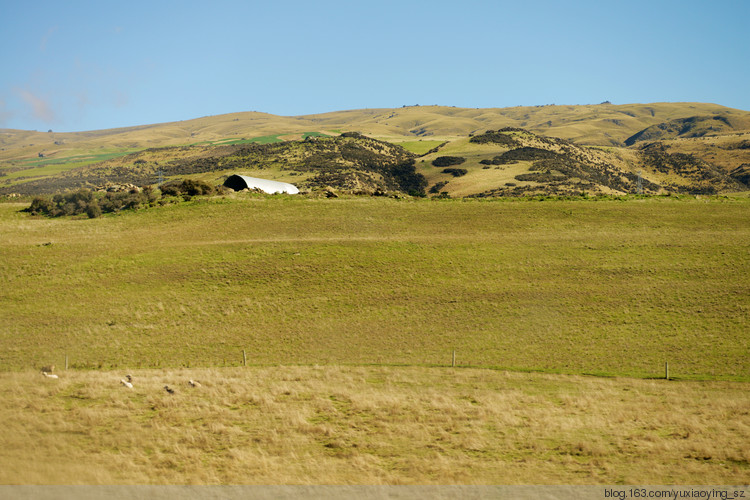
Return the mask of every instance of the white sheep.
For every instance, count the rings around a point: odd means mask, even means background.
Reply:
[[[191,379],[191,380],[188,381],[188,384],[192,387],[201,387],[201,386],[200,382],[196,381],[195,381]]]
[[[54,379],[58,379],[59,378],[58,375],[54,374],[46,373],[48,372],[44,371],[42,373],[45,377]]]
[[[134,388],[133,387],[133,384],[130,382],[124,379],[121,379],[120,383],[124,386],[130,389]]]

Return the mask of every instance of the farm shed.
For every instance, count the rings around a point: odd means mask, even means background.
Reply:
[[[232,175],[226,179],[223,185],[237,191],[248,189],[258,189],[269,194],[280,193],[295,194],[299,194],[299,189],[292,184],[288,183],[263,179],[239,175]]]

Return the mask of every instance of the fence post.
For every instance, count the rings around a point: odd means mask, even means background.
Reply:
[[[668,362],[665,362],[665,379],[668,380],[670,379],[669,374],[669,366]]]
[[[65,369],[67,372],[68,368],[68,356],[66,352],[65,357]]]
[[[245,366],[247,365],[246,358],[246,352],[243,348],[242,352],[243,354],[243,366]]]
[[[452,367],[455,367],[456,356],[456,352],[454,349],[452,352]]]

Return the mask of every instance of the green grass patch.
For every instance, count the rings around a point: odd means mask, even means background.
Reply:
[[[665,360],[674,378],[747,380],[750,367],[747,312],[750,308],[750,199],[707,200],[652,198],[631,200],[506,202],[474,200],[416,201],[367,198],[319,199],[283,196],[241,196],[197,201],[92,220],[34,219],[17,212],[19,205],[0,204],[0,225],[3,328],[0,332],[0,370],[15,370],[62,360],[64,355],[86,366],[204,366],[239,365],[243,348],[252,364],[332,364],[447,365],[454,349],[458,365],[563,373],[591,373],[645,377],[662,377]]]
[[[302,139],[306,139],[309,137],[330,137],[330,135],[318,132],[306,132],[302,134]]]
[[[130,154],[134,150],[121,150],[95,154],[83,154],[66,157],[52,158],[36,158],[24,160],[22,164],[29,167],[9,173],[1,178],[4,180],[12,180],[10,184],[14,184],[18,182],[25,182],[26,180],[54,176],[84,166]]]
[[[436,141],[428,140],[426,141],[415,141],[393,142],[396,144],[404,148],[413,153],[420,155],[424,154],[443,143],[445,141]]]

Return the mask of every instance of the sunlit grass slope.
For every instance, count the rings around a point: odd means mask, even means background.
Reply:
[[[64,371],[56,381],[34,372],[0,373],[0,420],[0,484],[636,484],[747,485],[750,470],[750,396],[745,382],[680,382],[519,373],[459,368],[294,366],[133,371],[133,390],[119,384],[124,372]],[[191,389],[188,379],[198,380],[203,386]],[[174,395],[162,389],[168,383]]]
[[[750,112],[707,103],[653,103],[647,104],[552,106],[523,106],[504,108],[459,108],[447,106],[415,106],[341,111],[293,117],[287,117],[258,112],[244,112],[205,117],[184,121],[96,131],[61,133],[0,129],[0,162],[36,158],[39,152],[51,157],[68,157],[82,150],[94,154],[103,149],[128,150],[219,141],[230,138],[248,139],[285,134],[295,135],[315,131],[333,136],[343,131],[357,131],[367,135],[401,141],[408,138],[440,139],[450,137],[464,137],[471,133],[506,127],[522,127],[539,134],[572,140],[581,144],[609,145],[622,143],[628,137],[650,126],[675,119],[696,116],[722,115],[741,128],[750,128]]]
[[[22,370],[50,363],[62,366],[66,354],[72,368],[117,368],[239,365],[245,349],[249,364],[370,364],[447,365],[456,350],[456,364],[524,370],[630,375],[641,377],[662,376],[665,361],[676,378],[747,379],[750,368],[748,313],[750,302],[750,209],[749,199],[679,200],[663,198],[624,201],[447,201],[367,198],[316,199],[251,195],[186,203],[93,220],[33,219],[19,212],[20,204],[0,204],[0,300],[3,318],[0,334],[0,370]]]

